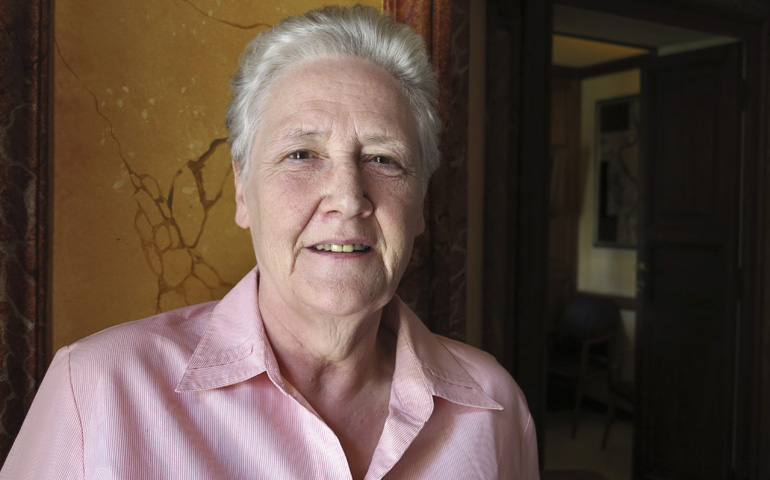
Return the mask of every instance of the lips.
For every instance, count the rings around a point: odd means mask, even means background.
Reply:
[[[313,246],[312,248],[318,251],[323,251],[327,252],[340,253],[365,252],[371,249],[371,247],[358,243],[353,244],[321,244]]]

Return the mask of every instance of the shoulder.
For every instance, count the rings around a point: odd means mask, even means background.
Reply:
[[[205,323],[217,302],[215,301],[181,308],[142,319],[119,324],[105,329],[77,341],[69,346],[74,349],[89,349],[118,342],[124,344],[126,340],[135,339],[144,339],[156,337],[164,337],[171,333],[183,336],[190,334],[194,335],[196,330],[205,329]]]
[[[172,364],[187,363],[206,327],[211,313],[217,302],[208,302],[171,311],[140,320],[125,323],[103,330],[71,344],[66,349],[73,374],[78,372],[91,374],[97,371],[107,373],[117,371],[124,372],[141,368],[151,368]]]
[[[500,478],[537,478],[538,466],[535,427],[523,393],[515,381],[505,368],[501,366],[493,356],[472,346],[439,336],[435,337],[487,396],[499,404],[503,409],[488,409],[478,412],[474,421],[475,429],[487,422],[489,428],[485,431],[490,432],[488,451],[494,453],[498,471],[496,476]],[[477,445],[484,444],[480,440]],[[466,432],[474,429],[469,427]]]
[[[482,394],[503,410],[491,410],[510,418],[515,423],[526,428],[531,418],[523,393],[506,369],[499,364],[494,356],[467,344],[432,333],[428,329],[399,297],[391,304],[398,309],[392,317],[397,317],[399,322],[399,335],[404,337],[421,367],[428,370],[430,377],[435,378],[446,384],[453,384],[457,387],[467,387],[473,389],[480,389]]]

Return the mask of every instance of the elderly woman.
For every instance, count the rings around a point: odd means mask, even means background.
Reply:
[[[237,225],[250,229],[258,265],[223,300],[182,309],[111,328],[62,349],[55,358],[0,476],[7,479],[115,478],[120,479],[180,478],[189,479],[402,479],[537,479],[538,473],[534,428],[522,394],[510,376],[487,354],[430,333],[394,293],[410,258],[414,238],[423,231],[422,205],[429,178],[436,167],[439,122],[433,108],[437,89],[421,38],[377,10],[357,7],[323,9],[285,20],[257,37],[246,49],[233,83],[234,95],[227,117],[235,173]]]

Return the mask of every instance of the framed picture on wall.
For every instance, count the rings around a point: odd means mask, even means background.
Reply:
[[[596,161],[594,243],[596,247],[636,248],[639,201],[639,186],[638,182],[639,162],[639,96],[636,95],[598,101],[596,105]]]

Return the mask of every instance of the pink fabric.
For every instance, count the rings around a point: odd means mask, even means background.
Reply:
[[[257,306],[256,269],[244,278],[222,301],[193,306],[113,327],[58,351],[1,473],[0,479],[350,479],[346,457],[336,437],[324,422],[295,400],[292,386],[283,380],[265,334]],[[534,427],[523,396],[512,378],[492,357],[469,346],[431,334],[397,297],[384,309],[383,323],[397,333],[397,356],[387,420],[366,479],[535,479],[539,478]]]

